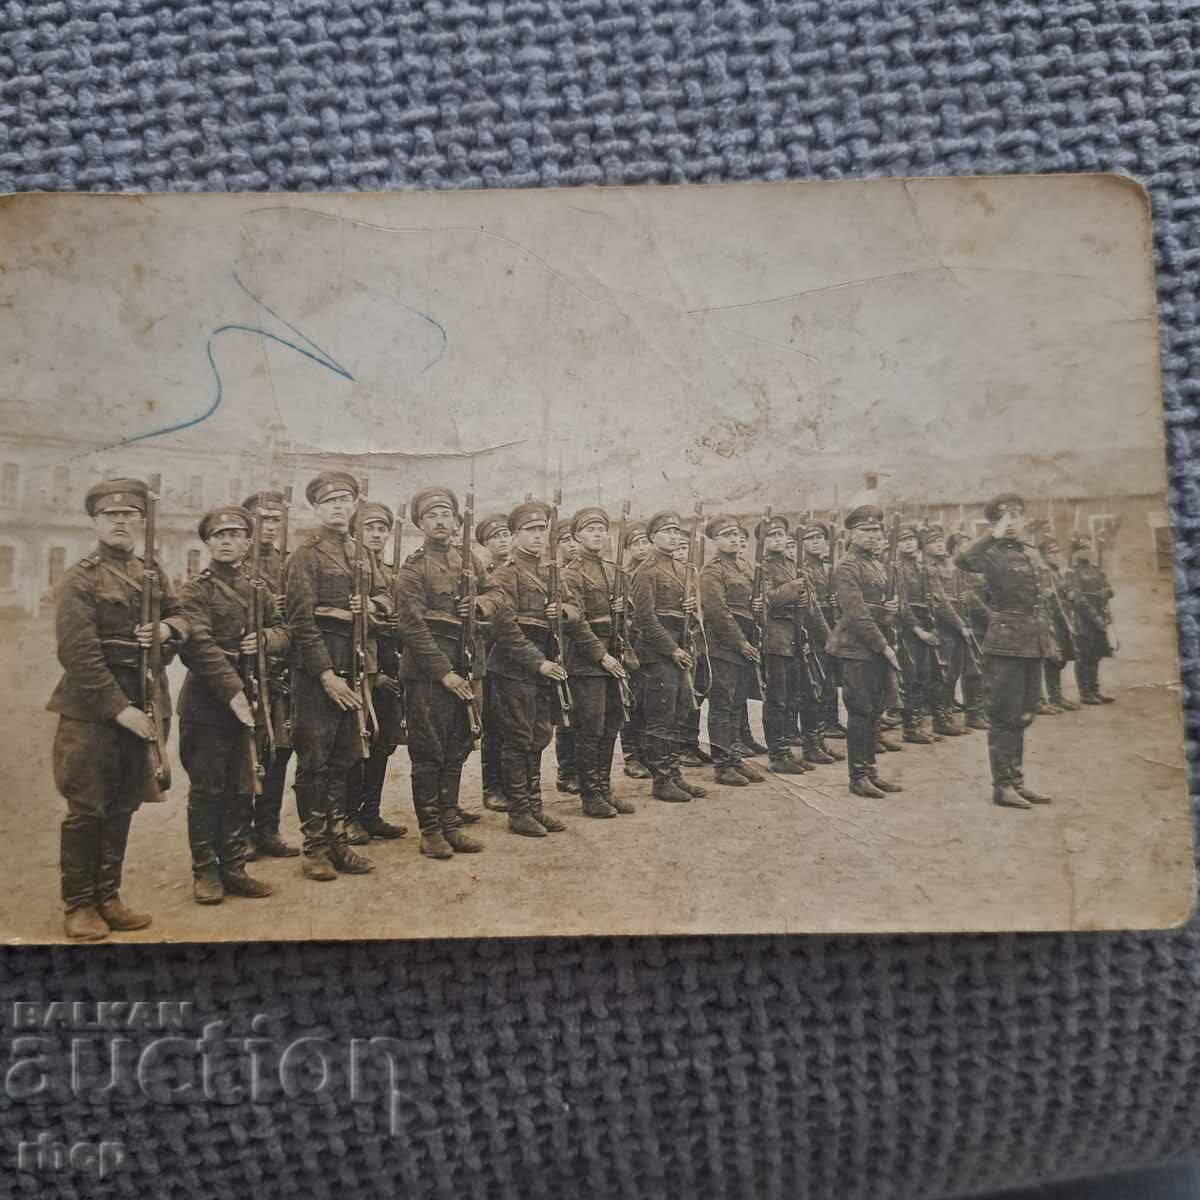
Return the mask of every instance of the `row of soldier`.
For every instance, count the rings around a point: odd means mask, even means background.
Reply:
[[[1108,584],[1080,541],[1071,571],[1061,571],[1054,542],[1027,545],[1023,501],[1010,493],[987,505],[988,532],[973,542],[930,525],[885,525],[881,510],[866,504],[847,513],[843,531],[813,520],[796,530],[768,510],[752,530],[732,514],[690,518],[668,509],[614,531],[604,508],[584,506],[559,531],[558,508],[532,499],[478,521],[447,487],[419,490],[407,510],[423,544],[402,558],[397,514],[365,497],[350,473],[328,470],[305,489],[317,525],[290,554],[284,554],[290,496],[270,489],[205,515],[199,525],[209,565],[175,594],[153,564],[155,487],[130,479],[99,482],[85,498],[100,544],[64,576],[57,598],[58,655],[65,672],[48,707],[59,714],[53,771],[69,810],[62,824],[61,873],[67,935],[88,940],[151,923],[119,899],[122,866],[133,811],[167,787],[170,699],[163,667],[178,653],[188,671],[179,702],[180,758],[189,778],[188,831],[196,902],[268,896],[272,887],[245,870],[254,857],[302,857],[303,876],[323,882],[373,869],[361,846],[405,833],[380,813],[388,762],[397,745],[407,744],[421,854],[440,860],[484,849],[464,827],[480,817],[459,802],[464,763],[479,746],[485,807],[505,812],[511,833],[540,838],[566,828],[545,806],[541,758],[557,727],[558,791],[580,794],[582,814],[603,819],[636,811],[611,778],[618,737],[628,777],[651,780],[654,799],[682,804],[707,794],[682,768],[711,764],[716,785],[741,788],[766,780],[749,759],[765,751],[769,773],[795,775],[846,759],[851,793],[869,798],[903,790],[878,772],[876,753],[900,748],[888,729],[917,745],[986,728],[995,804],[1022,809],[1050,799],[1024,783],[1023,732],[1037,714],[1077,707],[1061,694],[1061,667],[1074,656],[1082,701],[1101,704],[1097,661],[1107,653]],[[291,847],[279,834],[285,784],[291,757],[303,848]],[[765,747],[755,742],[747,714],[749,699],[761,700]],[[707,700],[709,750],[699,744],[700,710]],[[702,531],[715,550],[701,567]]]

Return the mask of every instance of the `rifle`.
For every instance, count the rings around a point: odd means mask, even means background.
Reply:
[[[171,774],[162,715],[157,699],[157,687],[162,668],[160,627],[161,619],[161,601],[160,582],[155,552],[157,506],[161,489],[161,475],[155,473],[149,477],[143,561],[141,624],[152,626],[150,645],[141,649],[139,679],[140,688],[139,705],[150,719],[154,730],[154,736],[147,745],[155,781],[160,792],[166,792],[171,786]]]
[[[923,546],[919,546],[919,565],[921,573],[923,598],[930,627],[928,631],[932,633],[935,640],[929,645],[939,681],[946,681],[949,669],[949,665],[942,651],[940,638],[937,633],[934,611],[933,596],[926,553]]]
[[[249,554],[251,591],[249,609],[249,629],[256,637],[256,650],[253,656],[241,654],[240,669],[244,691],[254,718],[254,726],[244,730],[245,748],[245,775],[255,796],[261,795],[265,772],[259,748],[259,727],[265,730],[265,747],[268,758],[274,751],[274,734],[271,722],[269,686],[264,634],[265,618],[265,605],[264,585],[259,574],[262,527],[261,492],[255,507],[253,530]]]
[[[610,608],[612,615],[610,653],[624,666],[628,657],[627,618],[624,602],[619,612],[615,611],[615,597],[619,596],[625,601],[627,590],[623,565],[625,546],[625,537],[631,505],[630,499],[623,502],[614,557],[614,593],[610,594]],[[618,679],[620,695],[627,721],[632,718],[634,707],[634,698],[627,675]]]
[[[700,522],[704,503],[698,500],[693,513],[685,572],[684,598],[690,594],[696,598],[697,610],[694,614],[685,612],[681,647],[686,653],[693,654],[692,645],[695,641],[695,675],[688,678],[696,708],[700,708],[700,701],[707,698],[711,685],[711,666],[701,610],[696,560],[700,550]],[[705,668],[704,673],[699,670],[702,661]]]
[[[898,550],[900,519],[900,512],[895,512],[892,517],[892,521],[889,533],[886,570],[887,578],[885,599],[890,602],[899,599],[899,554]],[[897,678],[897,688],[901,695],[903,704],[903,669],[906,661],[911,671],[911,658],[908,652],[907,643],[901,632],[898,617],[894,623],[884,629],[884,635],[896,653],[902,669]]]
[[[548,588],[551,602],[557,604],[557,614],[553,627],[553,632],[555,643],[552,661],[562,667],[565,644],[565,628],[562,606],[558,559],[559,507],[562,493],[560,489],[555,491],[549,526]],[[556,689],[565,728],[571,728],[573,704],[568,681],[556,681]]]
[[[772,515],[772,505],[766,505],[758,528],[752,589],[752,610],[756,600],[764,606],[761,615],[754,617],[751,645],[759,652],[759,660],[756,665],[756,674],[761,696],[766,696],[767,687],[764,649],[766,616],[765,609],[764,566],[766,531]],[[798,555],[800,543],[798,539],[797,546]]]
[[[288,550],[289,525],[290,509],[292,501],[292,488],[289,484],[284,490],[284,499],[280,526],[276,541],[276,548],[280,554],[281,564],[281,583],[282,581],[282,567],[286,566],[286,561]],[[281,612],[285,611],[284,597],[281,595],[276,598]]]
[[[360,705],[354,710],[358,738],[359,758],[363,760],[369,758],[371,733],[372,729],[378,732],[378,723],[374,710],[367,667],[368,617],[371,569],[366,557],[364,538],[363,502],[367,495],[367,485],[364,481],[356,514],[352,590],[360,599],[360,611],[352,614],[352,643],[348,684],[359,695]]]
[[[474,564],[470,548],[474,518],[474,493],[472,488],[466,492],[463,519],[461,550],[462,566],[457,599],[459,603],[468,601],[468,613],[460,621],[456,670],[474,690],[474,663],[476,647],[475,603],[476,597],[476,582]],[[477,746],[482,735],[482,724],[477,701],[474,696],[466,702],[472,750]]]

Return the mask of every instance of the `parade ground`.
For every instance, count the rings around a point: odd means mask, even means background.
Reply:
[[[1102,684],[1118,703],[1037,719],[1026,737],[1026,779],[1055,798],[1052,806],[1023,811],[992,806],[983,732],[880,756],[879,771],[906,791],[877,801],[848,795],[844,762],[738,790],[716,786],[707,767],[685,772],[710,794],[687,805],[653,801],[649,784],[613,771],[616,789],[639,805],[637,814],[599,821],[582,816],[578,797],[555,792],[552,746],[545,754],[543,780],[548,809],[567,822],[567,832],[533,840],[508,834],[505,815],[486,811],[471,832],[484,842],[484,852],[436,862],[420,856],[404,748],[391,759],[382,815],[409,828],[405,839],[370,844],[374,873],[320,884],[302,878],[299,858],[258,861],[248,870],[275,885],[273,897],[202,907],[193,902],[186,828],[187,777],[177,757],[178,730],[171,731],[174,784],[165,803],[143,806],[134,819],[121,895],[130,906],[154,914],[149,930],[110,936],[110,942],[748,932],[1052,930],[1172,926],[1188,917],[1194,893],[1171,581],[1163,577],[1139,585],[1119,581],[1113,607],[1122,648],[1102,666]],[[64,941],[58,877],[59,823],[66,809],[51,780],[50,749],[57,718],[43,709],[58,676],[52,619],[13,618],[2,623],[5,690],[0,700],[6,738],[0,772],[0,938],[7,943]],[[480,811],[479,758],[473,755],[465,768],[462,806]],[[288,787],[282,834],[300,844],[293,792]],[[184,675],[178,662],[168,672],[176,698]],[[761,737],[760,705],[751,704],[752,721]],[[1065,694],[1077,696],[1069,669]]]

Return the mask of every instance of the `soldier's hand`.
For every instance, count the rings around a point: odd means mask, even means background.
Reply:
[[[351,613],[357,615],[363,611],[363,602],[361,594],[355,593],[349,597],[349,609]]]
[[[698,612],[699,608],[699,600],[697,596],[693,595],[687,595],[683,600],[682,609],[685,613],[694,614]]]
[[[240,650],[243,654],[252,655],[257,653],[258,645],[258,635],[252,632],[244,636],[240,643]]]
[[[626,673],[620,661],[610,654],[606,653],[600,661],[600,664],[603,669],[615,678],[622,679],[627,678]]]
[[[472,614],[474,603],[468,596],[459,601],[456,607],[456,611],[459,616],[464,619],[469,618]]]
[[[748,659],[751,663],[758,664],[761,660],[762,656],[759,650],[748,643],[745,646],[741,647],[740,652],[744,658]]]
[[[326,695],[342,710],[349,710],[361,708],[362,702],[356,691],[350,687],[346,681],[339,676],[332,670],[327,670],[321,674],[320,679]]]
[[[1006,537],[1010,531],[1012,522],[1011,515],[1006,511],[992,527],[992,534],[995,539],[1002,539]]]
[[[694,664],[691,656],[681,649],[676,649],[672,654],[672,658],[678,667],[683,670],[690,670]]]
[[[140,646],[146,648],[150,646],[154,629],[154,623],[145,623],[137,626],[135,630],[135,637]],[[160,643],[168,640],[172,635],[172,628],[164,622],[159,622],[158,627]]]
[[[403,697],[403,687],[398,679],[381,672],[376,678],[374,686],[379,690],[385,692],[398,699]]]
[[[757,618],[761,618],[765,610],[765,600],[762,596],[752,598],[750,606],[752,614]]]
[[[558,601],[552,601],[546,605],[545,613],[546,618],[551,621],[555,621],[558,617],[560,612],[561,606]]]
[[[255,725],[254,717],[247,698],[243,692],[237,692],[229,702],[230,708],[243,726],[253,729]]]
[[[887,647],[883,652],[883,656],[885,660],[892,669],[900,674],[901,669],[895,652],[891,647]]]
[[[442,677],[440,684],[461,700],[466,701],[474,700],[474,693],[470,682],[456,672],[452,671]]]
[[[899,608],[899,601],[897,597],[889,600],[884,601],[882,605],[883,609],[890,615],[894,617],[898,614]]]
[[[123,728],[144,740],[149,741],[155,739],[155,731],[154,724],[150,717],[139,708],[133,705],[129,705],[118,713],[114,719]]]
[[[568,679],[568,675],[565,669],[558,664],[550,660],[546,660],[539,666],[539,673],[543,676],[558,682],[566,682]]]
[[[613,614],[622,614],[625,610],[625,598],[622,596],[616,596],[612,601],[611,607]]]
[[[935,644],[937,640],[934,634],[926,630],[917,627],[914,631],[919,640],[926,645],[931,645]]]

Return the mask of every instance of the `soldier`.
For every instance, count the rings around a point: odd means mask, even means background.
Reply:
[[[931,681],[930,703],[934,719],[933,732],[941,736],[957,736],[967,733],[970,726],[960,727],[954,717],[955,689],[962,672],[969,634],[965,616],[965,603],[957,592],[959,572],[950,560],[946,548],[944,531],[939,525],[930,525],[920,530],[920,547],[924,562],[924,572],[929,581],[928,594],[943,666],[935,672]]]
[[[279,833],[283,796],[289,763],[292,757],[290,673],[286,653],[268,659],[269,680],[275,749],[266,765],[261,792],[253,801],[253,821],[245,861],[253,861],[258,857],[297,857],[300,853],[299,848],[284,842]],[[276,490],[265,490],[245,498],[241,506],[253,516],[261,514],[260,544],[258,570],[260,577],[266,580],[282,615],[284,609],[283,584],[284,557],[277,545],[283,526],[286,502],[283,492]]]
[[[740,761],[767,753],[767,748],[754,737],[750,721],[749,702],[753,700],[761,702],[763,698],[756,670],[750,673],[748,687],[735,722],[736,732],[734,747]],[[746,573],[752,572],[749,554],[749,532],[744,523],[738,519],[738,545],[737,560]],[[698,732],[699,715],[697,711],[695,720]]]
[[[180,758],[190,780],[187,813],[195,902],[202,904],[220,903],[227,894],[249,898],[269,897],[272,885],[247,875],[245,859],[253,813],[254,763],[251,758],[256,716],[251,710],[241,670],[244,657],[257,655],[257,634],[253,627],[254,586],[245,564],[255,518],[243,507],[230,507],[209,512],[199,523],[198,534],[209,550],[209,565],[184,587],[179,600],[190,634],[180,653],[188,671],[180,696]],[[290,639],[273,593],[266,597],[263,636],[266,655],[274,658],[286,653]]]
[[[612,763],[616,739],[625,718],[621,688],[629,685],[623,665],[610,651],[615,615],[624,608],[624,597],[617,594],[615,566],[601,557],[609,535],[609,517],[602,508],[588,506],[574,513],[569,529],[579,551],[564,570],[563,583],[582,619],[571,623],[565,664],[570,677],[576,761],[584,815],[601,818],[636,812],[634,804],[613,794],[611,783]]]
[[[752,577],[739,558],[741,531],[737,517],[722,513],[710,519],[705,529],[706,536],[715,542],[717,553],[700,571],[699,586],[712,672],[712,683],[708,698],[708,732],[716,782],[733,787],[766,781],[764,776],[742,760],[738,739],[741,715],[761,653],[753,644]]]
[[[1112,655],[1112,649],[1108,634],[1108,626],[1111,622],[1109,602],[1114,593],[1103,570],[1093,563],[1093,546],[1090,538],[1078,537],[1072,540],[1071,592],[1074,599],[1077,631],[1075,674],[1082,703],[1091,705],[1115,703],[1114,698],[1100,691],[1099,668],[1101,659]]]
[[[803,570],[828,629],[832,630],[837,622],[836,595],[832,585],[832,571],[830,565],[832,530],[823,523],[810,521],[801,531],[803,550]],[[821,707],[822,725],[822,739],[845,739],[845,729],[840,720],[838,693],[838,678],[839,660],[830,656],[823,647],[817,651],[825,676]],[[825,744],[824,750],[840,760],[846,756]]]
[[[934,654],[937,639],[934,630],[934,615],[925,590],[925,576],[918,557],[918,525],[910,523],[899,526],[898,587],[900,601],[899,618],[902,652],[899,656],[903,672],[903,703],[901,708],[904,742],[930,744],[940,740],[940,736],[925,729],[925,719],[931,682],[937,670]]]
[[[353,658],[353,619],[366,603],[369,617],[377,626],[392,614],[392,601],[374,564],[370,562],[368,595],[356,593],[353,546],[347,537],[360,492],[355,478],[342,470],[323,471],[308,484],[305,493],[319,524],[289,558],[284,576],[287,619],[292,638],[293,740],[297,758],[295,787],[303,837],[303,875],[318,882],[336,879],[339,873],[364,874],[373,869],[371,862],[349,845],[347,826],[351,770],[363,759],[356,716],[363,702],[347,681]],[[374,638],[366,645],[368,675],[376,670]]]
[[[556,760],[556,789],[559,793],[572,795],[580,793],[580,782],[576,765],[575,729],[565,724],[557,725],[554,733]],[[559,532],[556,550],[560,573],[578,557],[579,547],[569,527],[563,524]],[[560,652],[565,654],[567,648],[563,647]]]
[[[507,519],[516,545],[508,563],[498,568],[489,579],[486,597],[490,605],[493,639],[487,662],[488,676],[493,679],[495,711],[500,723],[502,744],[501,759],[504,790],[508,800],[508,830],[521,836],[540,837],[566,829],[565,824],[544,810],[541,783],[541,758],[555,724],[563,718],[557,688],[567,683],[567,671],[550,656],[564,651],[553,643],[552,624],[559,617],[558,601],[550,596],[548,567],[541,562],[548,538],[550,506],[534,499],[517,505]],[[562,610],[566,623],[579,619],[579,612],[569,605]]]
[[[151,642],[153,625],[141,623],[143,564],[135,549],[144,539],[148,489],[142,480],[125,478],[102,481],[88,490],[84,506],[97,530],[98,546],[63,575],[56,597],[57,657],[64,671],[46,708],[59,715],[52,760],[56,787],[67,803],[67,815],[62,822],[60,863],[65,935],[76,940],[99,940],[111,930],[139,930],[151,924],[150,916],[129,910],[118,895],[132,815],[144,800],[161,799],[152,771],[148,744],[156,737],[152,720],[137,704],[141,650]],[[159,633],[166,662],[187,637],[188,626],[164,578]],[[160,672],[155,688],[157,709],[169,726],[170,699],[165,672]]]
[[[696,706],[691,674],[695,660],[682,643],[686,616],[697,613],[698,598],[687,589],[686,568],[675,561],[674,552],[681,535],[681,518],[677,512],[666,510],[655,513],[647,522],[646,533],[653,548],[633,575],[632,592],[636,638],[634,650],[641,666],[645,712],[644,761],[653,778],[652,796],[667,802],[686,802],[706,794],[706,790],[683,780],[678,758],[679,736],[685,724],[687,713]]]
[[[788,526],[786,518],[773,516],[765,525],[761,521],[754,534],[763,540],[763,638],[765,693],[763,705],[763,720],[769,754],[768,769],[774,773],[801,774],[815,765],[835,762],[834,757],[826,752],[821,736],[821,709],[804,651],[807,642],[813,654],[824,652],[830,631],[816,602],[807,575],[797,568],[794,556],[785,554]],[[791,753],[792,712],[800,713],[802,755],[799,760]]]
[[[495,716],[492,683],[484,667],[483,690],[482,732],[480,747],[483,806],[491,811],[508,812],[508,805],[504,795],[501,765],[500,719]],[[476,540],[489,557],[485,575],[489,577],[501,566],[508,562],[512,549],[512,534],[507,525],[507,513],[488,513],[478,518],[475,532]],[[485,663],[487,654],[479,655],[479,662]]]
[[[460,522],[458,498],[450,489],[430,486],[415,493],[410,505],[411,517],[424,536],[424,544],[401,565],[397,582],[396,630],[403,649],[398,670],[405,689],[413,803],[421,835],[420,852],[427,857],[446,861],[457,853],[479,853],[484,845],[463,830],[463,813],[459,805],[462,769],[473,745],[471,714],[476,701],[473,681],[465,676],[459,658],[463,619],[470,615],[470,599],[460,594],[464,571],[475,571],[476,588],[487,586],[486,576],[474,559],[464,564],[460,548],[451,543]],[[476,600],[476,612],[491,615],[491,604],[482,598]]]
[[[873,505],[862,505],[848,512],[845,522],[850,545],[834,570],[833,583],[840,616],[826,646],[829,654],[841,660],[842,691],[847,714],[847,755],[850,793],[873,799],[903,788],[880,778],[875,764],[877,725],[888,696],[888,671],[900,673],[899,661],[888,637],[895,630],[899,599],[887,599],[887,573],[881,559],[885,544],[882,511]]]
[[[1079,704],[1066,698],[1062,691],[1062,669],[1075,658],[1075,633],[1069,607],[1074,599],[1070,592],[1070,584],[1061,569],[1060,546],[1054,537],[1046,537],[1039,545],[1038,549],[1047,573],[1045,577],[1049,622],[1057,650],[1057,656],[1043,660],[1043,678],[1049,704],[1060,711],[1078,711]]]
[[[961,676],[962,704],[965,717],[964,727],[985,732],[989,727],[984,711],[981,645],[986,637],[990,614],[983,597],[984,581],[978,574],[963,570],[956,562],[957,549],[970,543],[967,535],[961,531],[951,534],[946,541],[946,547],[956,572],[954,595],[961,597],[968,630],[972,636],[965,645]]]
[[[650,773],[644,762],[645,716],[642,673],[639,667],[630,673],[630,687],[633,699],[632,711],[621,728],[620,736],[625,776],[637,779],[650,779]],[[636,642],[636,629],[633,623],[632,581],[634,573],[652,550],[643,522],[638,521],[627,525],[625,536],[626,563],[624,596],[630,643]]]
[[[958,566],[981,574],[992,601],[992,616],[983,646],[986,701],[989,721],[988,744],[993,784],[993,803],[1000,806],[1028,809],[1032,804],[1050,804],[1050,798],[1025,785],[1023,774],[1024,731],[1034,720],[1040,694],[1042,659],[1052,652],[1052,637],[1046,620],[1039,567],[1022,542],[1025,521],[1023,500],[1015,493],[1004,493],[990,501],[983,512],[991,528],[971,545],[957,550],[954,560]]]
[[[379,628],[376,635],[377,672],[371,676],[372,702],[378,726],[371,740],[369,757],[353,769],[348,810],[347,835],[350,845],[367,845],[372,839],[389,840],[403,837],[408,830],[382,818],[380,810],[389,759],[405,736],[404,692],[398,676],[399,655],[395,641],[393,623],[389,629]],[[391,596],[395,589],[395,572],[384,563],[382,555],[394,525],[394,517],[390,507],[374,502],[362,502],[352,517],[349,532],[355,534],[358,520],[363,522],[363,544],[372,555],[374,569],[387,593]]]
[[[700,742],[701,706],[698,697],[696,703],[688,706],[681,715],[682,723],[676,733],[675,748],[679,767],[699,768],[712,763],[712,756],[702,748]],[[689,539],[682,534],[673,553],[674,560],[686,575],[689,558]],[[689,673],[693,696],[697,695],[697,684],[701,677],[700,672],[708,670],[708,664],[697,660]]]

